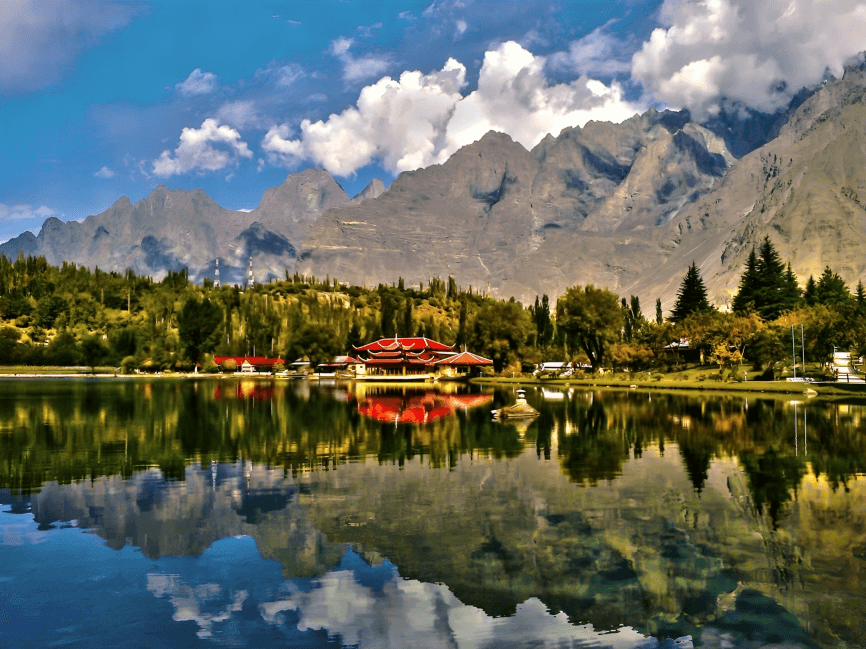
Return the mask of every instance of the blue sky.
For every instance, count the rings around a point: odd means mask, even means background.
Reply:
[[[769,112],[783,106],[799,87],[820,82],[826,73],[841,74],[843,64],[866,48],[866,6],[861,2],[809,0],[663,0],[580,1],[366,0],[220,1],[2,0],[0,10],[0,241],[28,229],[37,232],[46,216],[77,220],[104,210],[123,194],[136,202],[162,183],[173,189],[203,189],[226,209],[255,208],[265,189],[279,184],[288,173],[312,166],[327,168],[351,196],[377,176],[389,183],[400,172],[438,163],[491,129],[506,132],[529,149],[546,134],[593,119],[619,122],[650,107],[690,108],[699,117],[740,106]]]

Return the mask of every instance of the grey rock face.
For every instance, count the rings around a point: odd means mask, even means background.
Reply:
[[[146,198],[134,205],[124,196],[104,212],[89,217],[82,222],[62,222],[54,217],[46,220],[38,236],[26,233],[0,246],[0,252],[13,259],[21,252],[28,255],[44,255],[52,265],[68,261],[110,271],[131,268],[137,273],[160,279],[169,271],[188,267],[192,280],[199,281],[214,275],[215,259],[220,257],[221,279],[225,283],[245,282],[249,257],[253,257],[254,273],[259,281],[275,276],[281,277],[293,264],[299,247],[313,222],[327,209],[348,203],[348,196],[325,170],[311,169],[289,176],[283,184],[266,191],[258,208],[248,213],[223,209],[202,191],[169,190],[160,185]]]
[[[469,285],[530,301],[539,293],[558,293],[574,283],[596,282],[617,289],[655,261],[651,233],[670,220],[685,205],[705,194],[723,177],[733,160],[721,139],[677,113],[651,111],[620,124],[590,123],[583,128],[566,129],[557,137],[547,136],[531,153],[505,135],[494,132],[457,152],[445,164],[402,174],[382,196],[326,212],[311,230],[297,265],[302,273],[335,276],[345,281],[369,284],[404,277],[410,284],[452,274],[463,287]]]

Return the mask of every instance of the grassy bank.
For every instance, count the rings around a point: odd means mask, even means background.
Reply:
[[[496,377],[473,379],[473,383],[492,385],[523,385],[561,387],[594,387],[649,390],[686,390],[791,394],[805,395],[810,388],[807,384],[782,381],[739,381],[710,381],[662,379],[643,380],[615,378],[607,379],[603,377],[580,379],[541,379],[531,376],[521,377]]]

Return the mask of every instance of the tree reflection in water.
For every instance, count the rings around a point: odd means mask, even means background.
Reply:
[[[262,556],[279,560],[287,577],[326,575],[349,544],[372,562],[385,555],[405,577],[428,585],[444,581],[454,597],[491,615],[512,615],[533,596],[574,621],[590,620],[600,629],[630,624],[651,634],[686,634],[716,619],[716,630],[733,628],[768,596],[786,614],[810,620],[817,632],[858,639],[866,613],[866,595],[838,572],[859,575],[866,536],[862,504],[866,454],[860,406],[821,402],[808,404],[808,430],[803,430],[803,410],[786,401],[627,392],[562,391],[556,399],[532,390],[527,397],[541,415],[524,429],[491,420],[490,409],[512,402],[512,395],[383,388],[312,387],[305,382],[186,381],[54,382],[0,385],[0,487],[27,497],[40,524],[77,518],[117,548],[133,543],[148,557],[201,553],[218,539],[244,534],[255,539]],[[820,603],[836,589],[845,594],[847,604],[828,612]],[[380,396],[378,412],[396,413],[385,422],[369,416]]]

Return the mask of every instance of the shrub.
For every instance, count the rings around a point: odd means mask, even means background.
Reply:
[[[202,366],[202,372],[207,373],[215,373],[219,372],[219,367],[214,361],[212,355],[208,354],[205,354],[204,359]]]
[[[137,363],[133,356],[127,356],[122,359],[120,364],[121,370],[123,374],[131,374],[135,368]]]
[[[223,361],[221,365],[223,372],[233,372],[237,371],[237,362],[230,358]]]
[[[281,362],[279,362],[274,364],[273,368],[273,372],[276,373],[280,373],[286,370],[285,365]]]

